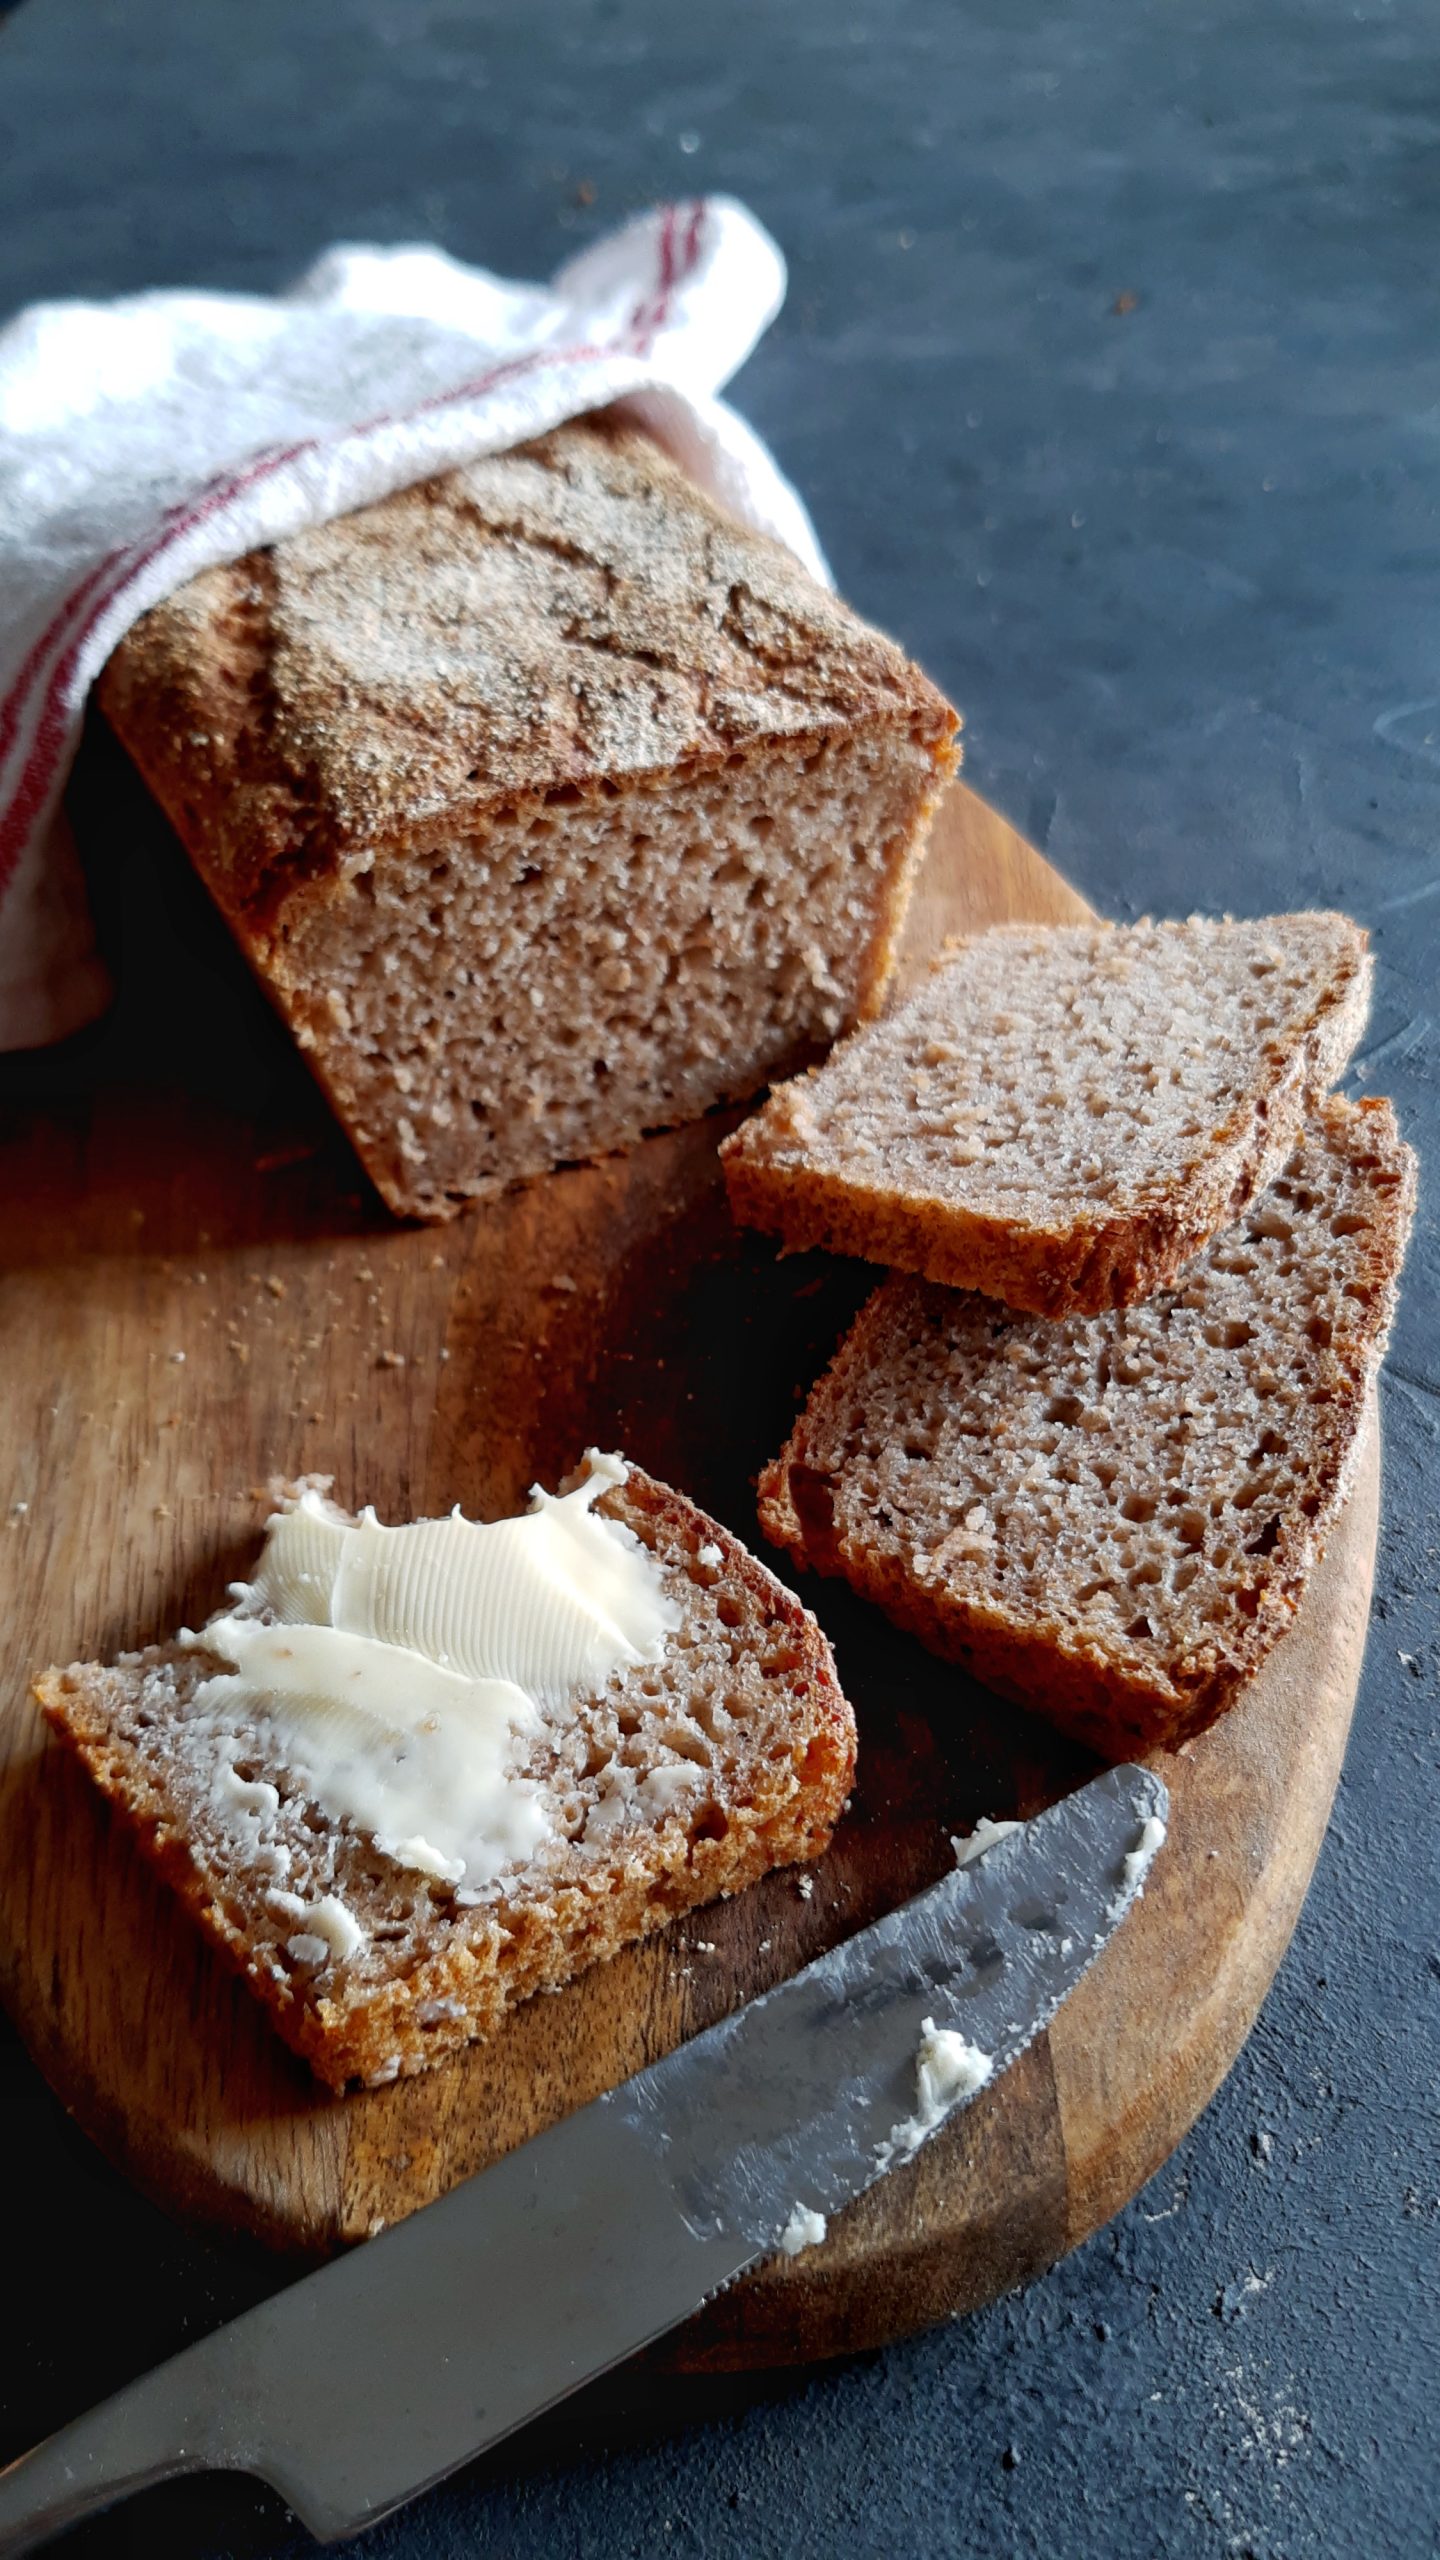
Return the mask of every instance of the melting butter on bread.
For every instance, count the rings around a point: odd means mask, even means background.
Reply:
[[[389,1844],[323,1806],[284,1758],[263,1715],[238,1728],[233,1710],[209,1707],[226,1672],[225,1623],[106,1666],[90,1663],[47,1671],[37,1688],[46,1715],[221,1954],[241,1972],[284,2038],[329,2085],[386,2083],[493,2031],[516,2001],[560,1984],[683,1912],[825,1848],[852,1781],[856,1736],[825,1639],[803,1606],[732,1536],[683,1497],[631,1468],[600,1494],[594,1512],[654,1561],[670,1630],[654,1659],[627,1663],[587,1693],[544,1708],[520,1735],[515,1779],[547,1812],[539,1842],[474,1885],[429,1870],[445,1866],[421,1839]]]

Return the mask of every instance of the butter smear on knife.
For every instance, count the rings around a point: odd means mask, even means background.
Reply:
[[[918,2110],[895,2126],[876,2152],[877,2165],[884,2171],[896,2161],[910,2158],[962,2100],[976,2093],[993,2076],[993,2059],[952,2029],[937,2028],[933,2020],[924,2020],[917,2055]]]

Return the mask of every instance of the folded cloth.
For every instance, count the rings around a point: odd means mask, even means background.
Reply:
[[[104,304],[71,301],[30,307],[0,335],[0,1050],[62,1038],[101,1009],[109,992],[60,804],[89,688],[126,630],[152,605],[205,568],[367,504],[435,472],[522,442],[573,415],[618,400],[731,512],[784,540],[820,577],[826,574],[805,509],[751,429],[716,396],[780,308],[786,275],[778,248],[741,204],[718,197],[658,208],[579,255],[544,287],[508,282],[426,247],[335,247],[282,297],[158,290]]]

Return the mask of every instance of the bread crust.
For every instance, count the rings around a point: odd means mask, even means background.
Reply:
[[[1313,918],[1341,929],[1344,941],[1327,982],[1317,986],[1311,1015],[1288,1051],[1263,1050],[1252,1062],[1198,1156],[1117,1213],[1084,1195],[1057,1198],[1047,1212],[1009,1213],[938,1192],[857,1157],[850,1167],[815,1159],[803,1132],[816,1121],[824,1128],[827,1097],[838,1076],[886,1056],[890,1025],[885,1021],[852,1034],[824,1064],[780,1088],[720,1149],[728,1195],[737,1222],[781,1236],[788,1250],[829,1249],[958,1288],[974,1288],[1017,1310],[1057,1318],[1137,1304],[1173,1282],[1209,1239],[1232,1222],[1283,1166],[1306,1116],[1341,1075],[1368,1017],[1371,975],[1366,936],[1346,919]],[[959,955],[1010,936],[1030,946],[1045,939],[1045,928],[994,928],[992,934],[956,940],[935,964],[936,977],[953,968]],[[1051,928],[1057,944],[1068,938],[1081,962],[1094,935]],[[983,1089],[987,1063],[983,1054],[970,1061],[974,1084]],[[1162,1062],[1166,1024],[1155,1023],[1155,1055]],[[1278,940],[1296,918],[1267,919]],[[1135,929],[1098,927],[1095,934],[1124,934]]]
[[[956,713],[898,649],[817,584],[782,545],[731,520],[643,434],[604,414],[398,493],[374,506],[203,574],[141,619],[112,657],[100,683],[100,704],[213,894],[262,986],[286,1018],[387,1203],[403,1215],[447,1216],[466,1199],[685,1118],[788,1070],[883,999],[928,818],[955,758]],[[366,947],[363,901],[401,878],[406,921],[453,902],[468,877],[523,915],[532,865],[593,862],[594,825],[605,817],[683,837],[687,804],[698,791],[793,795],[797,768],[852,741],[890,781],[876,844],[854,876],[862,912],[818,921],[777,856],[778,972],[809,968],[814,949],[844,992],[838,1008],[800,1002],[794,1032],[684,1085],[668,1109],[663,1074],[624,1111],[613,1086],[588,1144],[583,1119],[547,1153],[547,1128],[528,1129],[521,1046],[544,1058],[547,1022],[532,1014],[524,1044],[507,1028],[491,1045],[512,1081],[497,1109],[518,1140],[491,1171],[479,1139],[466,1150],[477,1073],[470,1053],[492,1015],[487,971],[471,989],[467,944]],[[416,984],[418,1025],[362,1035],[346,964],[358,950],[361,968],[397,969]],[[623,924],[664,918],[676,896],[658,856],[615,887]],[[582,998],[597,978],[604,961],[592,945],[574,957]],[[744,937],[725,961],[743,994]],[[460,1061],[448,1083],[430,1053]],[[416,1105],[434,1076],[432,1121]],[[493,888],[487,853],[504,839]]]
[[[1204,1621],[1177,1609],[1168,1646],[1067,1609],[1075,1587],[1114,1571],[1113,1511],[1087,1492],[1091,1533],[1052,1561],[1053,1610],[1047,1615],[1006,1563],[1010,1526],[987,1494],[983,1534],[958,1529],[932,1553],[892,1510],[897,1455],[890,1435],[912,1422],[907,1375],[929,1374],[916,1352],[916,1325],[929,1327],[937,1358],[961,1344],[954,1379],[989,1379],[995,1391],[985,1419],[997,1450],[1034,1425],[1025,1382],[1047,1376],[1046,1325],[914,1279],[889,1281],[863,1308],[787,1443],[759,1481],[759,1518],[766,1535],[801,1567],[844,1578],[935,1651],[1113,1760],[1153,1747],[1175,1750],[1229,1709],[1289,1624],[1353,1482],[1368,1407],[1389,1324],[1415,1196],[1415,1157],[1399,1138],[1388,1102],[1327,1102],[1318,1116],[1321,1135],[1351,1173],[1331,1255],[1336,1280],[1328,1308],[1305,1343],[1273,1346],[1276,1371],[1294,1348],[1294,1394],[1276,1413],[1301,1448],[1287,1489],[1259,1500],[1262,1454],[1249,1454],[1258,1489],[1201,1468],[1182,1477],[1204,1557],[1205,1510],[1248,1501],[1247,1526],[1277,1505],[1265,1548],[1240,1579],[1215,1575]],[[1130,1434],[1114,1441],[1122,1471],[1113,1498],[1140,1520],[1165,1517],[1166,1465],[1182,1476],[1184,1441],[1198,1448],[1212,1411],[1149,1398]],[[1056,1388],[1070,1385],[1077,1370],[1110,1380],[1099,1403],[1127,1394],[1114,1380],[1137,1345],[1123,1318],[1105,1313],[1066,1331],[1066,1368],[1054,1353]],[[1206,1299],[1204,1262],[1188,1276],[1187,1305],[1152,1309],[1158,1330],[1189,1321],[1194,1337],[1193,1381],[1200,1392],[1221,1358],[1204,1331],[1244,1330],[1234,1288]],[[1046,1464],[1064,1479],[1097,1444],[1098,1406],[1058,1425]],[[986,1458],[977,1444],[975,1481],[951,1497],[951,1508],[982,1492]],[[1158,1449],[1162,1425],[1177,1434],[1166,1457]],[[1212,1251],[1229,1263],[1239,1254],[1219,1238]],[[922,1459],[915,1517],[926,1510]],[[1006,1366],[1018,1357],[1014,1393],[1007,1391]]]
[[[604,795],[642,776],[710,765],[777,740],[887,724],[919,735],[948,770],[956,713],[899,648],[818,584],[780,542],[736,523],[640,431],[603,412],[202,574],[146,614],[119,646],[101,677],[100,704],[226,905],[263,947],[292,899],[320,896],[354,853],[481,827],[501,808],[563,794]]]
[[[391,1970],[376,1950],[311,1975],[285,1961],[282,1943],[295,1924],[267,1912],[261,1879],[238,1875],[198,1824],[162,1735],[135,1714],[145,1676],[181,1663],[192,1688],[214,1667],[211,1657],[160,1646],[111,1668],[91,1663],[47,1670],[35,1687],[42,1710],[219,1954],[246,1980],[286,2042],[328,2086],[375,2085],[418,2071],[469,2041],[492,2034],[516,2002],[563,1983],[688,1909],[736,1892],[775,1867],[823,1853],[854,1778],[855,1728],[826,1640],[809,1612],[735,1537],[685,1498],[634,1469],[597,1507],[633,1530],[692,1591],[688,1625],[737,1629],[736,1641],[775,1660],[773,1718],[745,1760],[744,1796],[622,1825],[604,1858],[561,1840],[531,1888],[512,1875],[480,1906],[462,1911],[434,1896],[434,1914]],[[372,1844],[338,1836],[335,1889],[363,1908],[375,1871],[394,1867]],[[700,1547],[719,1548],[720,1566],[697,1568]],[[610,1692],[619,1696],[633,1675],[617,1675]]]

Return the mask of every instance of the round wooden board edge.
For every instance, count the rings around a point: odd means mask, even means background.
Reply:
[[[972,2111],[841,2218],[821,2250],[756,2270],[651,2354],[670,2369],[698,2371],[787,2365],[868,2348],[994,2298],[1047,2266],[1115,2212],[1160,2165],[1219,2084],[1248,2032],[1292,1932],[1329,1813],[1359,1675],[1373,1562],[1379,1458],[1372,1438],[1353,1496],[1297,1621],[1244,1702],[1179,1765],[1161,1761],[1181,1807],[1212,1780],[1234,1793],[1242,1775],[1284,1835],[1285,1854],[1268,1890],[1259,1944],[1240,1944],[1250,1880],[1235,1876],[1232,1942],[1191,2021],[1191,2050],[1165,2055],[1150,2088],[1097,2087],[1086,2061],[1105,2051],[1106,1998],[1120,2002],[1123,2053],[1135,2006],[1133,1991],[1119,1993],[1142,1949],[1163,1957],[1162,1910],[1181,1889],[1180,1831],[1141,1909],[1050,2030]],[[282,2248],[296,2246],[280,2201],[265,2198],[243,2164],[177,2139],[154,2151],[135,2143],[117,2105],[60,2034],[41,1994],[12,2004],[31,2052],[79,2123],[144,2191],[169,2211]],[[908,966],[920,965],[946,920],[945,866],[987,874],[987,920],[1085,917],[1091,910],[1014,830],[964,786],[954,786],[935,829],[937,862],[921,877],[905,945]],[[1265,1794],[1279,1759],[1273,1730],[1287,1665],[1304,1661],[1319,1706],[1300,1758],[1293,1806]],[[254,2033],[264,2032],[240,1986],[233,1994]],[[1109,2140],[1116,2096],[1123,2141]],[[1294,1700],[1284,1729],[1296,1748]]]
[[[1238,1705],[1180,1756],[1152,1755],[1171,1792],[1170,1836],[1139,1905],[1051,2025],[1006,2076],[934,2138],[918,2160],[884,2180],[886,2220],[902,2229],[881,2234],[877,2188],[835,2220],[824,2244],[794,2260],[769,2260],[650,2353],[660,2367],[687,2372],[779,2367],[870,2349],[981,2307],[1043,2272],[1115,2216],[1163,2165],[1221,2087],[1250,2033],[1293,1936],[1329,1823],[1363,1667],[1380,1514],[1381,1464],[1377,1400],[1371,1395],[1351,1490],[1295,1621]],[[1240,1856],[1260,1855],[1247,1892],[1203,1828],[1205,1802],[1253,1817]],[[1211,1938],[1215,1958],[1178,2003],[1171,1957],[1175,1944],[1190,1945],[1208,1905],[1233,1904]],[[999,2193],[1026,2205],[1029,2220],[978,2212],[966,2222],[956,2204]],[[888,2318],[865,2317],[873,2296],[877,2239],[893,2267]],[[1147,2024],[1158,2036],[1149,2074],[1114,2068],[1139,2053]]]

